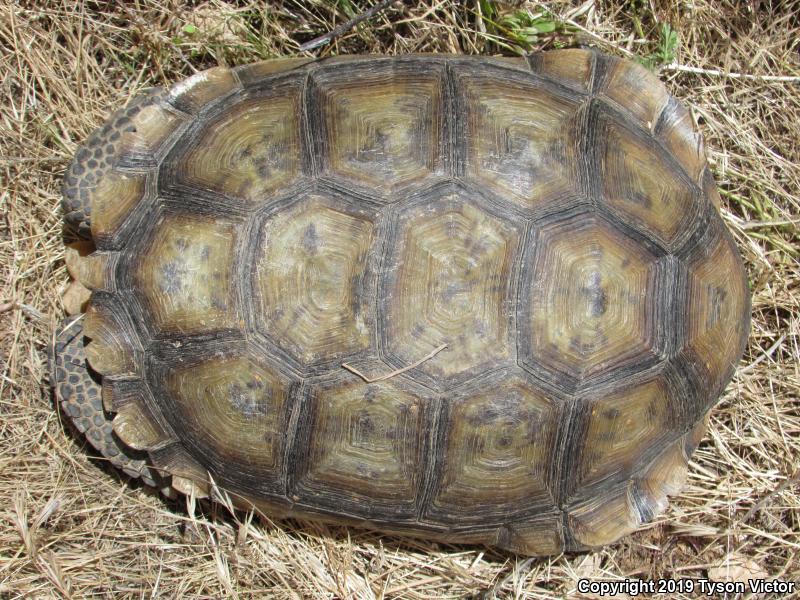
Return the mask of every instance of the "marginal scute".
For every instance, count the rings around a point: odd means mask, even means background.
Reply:
[[[143,254],[136,259],[135,290],[143,296],[149,319],[157,332],[199,333],[237,327],[239,321],[232,276],[237,229],[234,224],[221,218],[166,214],[161,216]]]
[[[440,154],[440,139],[443,122],[442,105],[441,65],[433,64],[424,71],[404,72],[388,64],[384,68],[372,66],[369,70],[355,65],[352,72],[344,66],[327,81],[326,72],[316,75],[323,134],[324,159],[327,172],[343,177],[358,185],[386,193],[442,171],[442,158]],[[341,73],[348,73],[349,77],[339,79]]]
[[[120,145],[120,163],[131,163],[142,162],[151,163],[163,147],[168,138],[181,126],[185,119],[162,105],[158,100],[141,109],[131,120],[132,129],[123,133]]]
[[[589,50],[577,49],[563,49],[565,50],[550,51],[532,54],[529,58],[531,69],[534,73],[540,74],[548,78],[555,83],[571,87],[582,93],[589,93],[591,88],[595,53]]]
[[[92,241],[86,240],[81,240],[66,245],[65,251],[65,265],[70,276],[74,279],[79,280],[81,273],[79,260],[88,256],[95,251],[95,245]]]
[[[92,236],[100,246],[110,243],[117,232],[136,206],[145,198],[146,178],[143,174],[128,173],[111,170],[102,177],[97,186],[91,193],[91,210],[92,214],[91,225]]]
[[[74,279],[68,286],[62,297],[62,304],[67,315],[72,316],[85,312],[87,304],[91,297],[91,291],[78,281]]]
[[[112,424],[115,433],[130,447],[139,450],[148,450],[158,446],[169,439],[166,433],[160,429],[154,418],[141,402],[129,402],[120,406],[115,407],[116,411]]]
[[[480,77],[463,77],[466,139],[466,160],[465,169],[467,178],[494,191],[503,199],[526,209],[549,208],[566,198],[572,198],[580,194],[576,132],[579,103],[557,95],[545,89],[529,78],[509,78],[502,83]]]
[[[126,375],[121,376],[115,375],[103,377],[101,390],[102,400],[104,410],[110,413],[115,413],[119,408],[128,403],[135,402],[142,402],[142,380],[137,376]]]
[[[395,240],[386,269],[388,276],[379,309],[383,311],[381,327],[389,353],[402,365],[413,363],[444,343],[449,346],[417,368],[440,385],[464,380],[490,366],[511,359],[513,351],[509,339],[508,307],[513,293],[513,270],[521,234],[517,226],[482,210],[477,202],[472,202],[466,192],[457,191],[423,204],[411,205],[399,218]]]
[[[264,79],[278,74],[296,69],[314,61],[314,59],[308,58],[290,58],[286,59],[271,59],[237,67],[234,70],[239,79],[245,87],[252,85],[261,85]]]
[[[89,306],[84,318],[84,335],[91,340],[85,349],[87,359],[92,368],[101,375],[130,373],[134,372],[136,367],[135,356],[136,349],[131,337],[133,331],[131,325],[122,321],[120,316],[104,305],[93,301]]]
[[[196,112],[207,103],[220,98],[237,89],[240,85],[230,68],[223,67],[216,67],[198,73],[176,84],[170,89],[168,97],[170,102],[183,111],[189,113]]]
[[[632,532],[641,525],[642,521],[629,495],[630,484],[619,489],[614,495],[601,494],[571,509],[568,514],[568,519],[573,535],[577,542],[589,548],[602,546],[613,542],[625,535]]]
[[[648,521],[664,511],[668,505],[668,497],[678,495],[685,485],[688,474],[688,463],[694,451],[701,440],[706,430],[708,422],[708,413],[685,434],[673,442],[640,473],[635,476],[632,493],[644,520]]]
[[[508,539],[504,545],[508,550],[524,555],[552,555],[560,552],[564,549],[563,528],[561,522],[561,515],[557,514],[549,518],[541,518],[515,526],[511,530]]]
[[[85,255],[83,249],[74,244],[68,246],[65,250],[65,261],[68,271],[73,278],[90,290],[100,290],[113,291],[115,285],[114,276],[114,270],[118,257],[117,253],[96,251]]]
[[[662,122],[659,128],[658,136],[672,153],[694,183],[703,186],[703,176],[706,165],[705,150],[703,138],[695,124],[689,111],[672,97],[662,118]]]
[[[648,131],[652,131],[661,113],[666,106],[670,96],[665,86],[654,74],[644,67],[632,61],[605,57],[606,70],[602,92],[617,104],[632,113],[638,120],[640,125]]]
[[[641,507],[640,511],[644,511],[649,520],[661,513],[666,509],[668,502],[668,497],[678,494],[685,484],[688,473],[688,466],[683,454],[683,439],[681,438],[674,442],[663,452],[635,478],[634,493],[638,494],[638,502]]]
[[[446,420],[440,427],[444,429],[444,444],[441,450],[441,479],[436,486],[437,492],[427,513],[435,518],[456,515],[456,522],[485,521],[491,517],[507,518],[522,508],[529,510],[536,506],[546,509],[555,507],[555,500],[549,488],[558,425],[562,414],[548,397],[518,374],[503,373],[462,398],[452,398]]]
[[[530,72],[530,68],[527,59],[521,56],[515,56],[511,57],[507,56],[497,56],[493,57],[486,57],[485,59],[488,64],[495,65],[508,69],[514,69],[526,73],[526,74]]]
[[[652,351],[655,342],[654,285],[656,264],[654,255],[601,219],[583,215],[578,219],[559,222],[542,230],[532,246],[531,269],[523,273],[521,301],[517,319],[526,340],[521,346],[522,364],[543,366],[554,374],[562,374],[576,381],[585,381],[641,359]],[[564,378],[553,375],[555,382],[565,386]]]
[[[315,194],[267,218],[263,226],[254,264],[254,295],[256,299],[256,326],[268,337],[290,352],[305,366],[367,349],[372,343],[371,331],[373,318],[371,304],[366,301],[369,278],[368,258],[376,236],[375,216],[366,211],[343,207],[321,195]]]
[[[302,501],[313,501],[340,509],[344,505],[366,517],[379,506],[401,519],[410,518],[416,514],[417,497],[422,487],[428,414],[434,406],[430,399],[408,392],[394,382],[387,381],[370,384],[359,381],[333,386],[323,386],[312,390],[307,411],[311,416],[309,424],[303,426],[304,434],[298,456],[298,478],[293,491]]]
[[[198,483],[199,480],[189,477],[185,477],[176,475],[172,475],[171,480],[171,484],[174,489],[185,496],[193,496],[196,498],[205,498],[209,496],[209,491],[206,491],[206,487]]]
[[[721,197],[712,173],[709,167],[705,167],[702,177],[702,187],[705,197],[709,199],[716,210],[717,214],[721,216]]]
[[[195,498],[207,498],[210,493],[210,484],[208,471],[193,458],[181,444],[174,443],[164,448],[150,453],[156,468],[163,473],[171,476],[171,484],[174,489],[183,494],[189,496],[194,495]]]
[[[709,413],[706,413],[684,437],[683,443],[684,458],[688,461],[701,442],[708,428],[709,418]]]

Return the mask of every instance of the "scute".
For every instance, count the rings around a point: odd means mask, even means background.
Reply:
[[[137,258],[134,279],[135,288],[142,296],[152,326],[157,333],[197,333],[237,327],[240,320],[234,294],[235,285],[231,279],[237,232],[233,223],[206,217],[166,214],[161,217],[151,235],[150,242],[143,256]]]
[[[173,110],[159,99],[147,105],[130,120],[131,130],[126,132],[122,136],[119,158],[120,165],[125,166],[154,165],[158,160],[178,131],[182,130],[187,122],[186,116]]]
[[[588,50],[574,49],[512,59],[423,56],[284,60],[209,71],[140,98],[95,134],[70,167],[65,188],[66,219],[87,242],[67,252],[75,311],[92,288],[82,334],[59,336],[54,380],[60,405],[101,451],[136,475],[163,473],[174,490],[200,497],[229,495],[237,506],[424,536],[450,543],[488,544],[524,554],[550,554],[608,544],[658,514],[686,478],[689,458],[704,434],[706,415],[733,372],[747,337],[749,305],[744,269],[714,205],[719,199],[692,116],[639,66]],[[126,446],[146,457],[153,470],[119,456]]]
[[[598,547],[608,544],[633,531],[642,523],[641,517],[630,495],[629,489],[630,485],[626,485],[611,495],[600,495],[587,501],[570,511],[569,522],[574,537],[578,544],[584,547]]]
[[[599,196],[622,220],[644,230],[667,248],[676,248],[691,230],[690,223],[697,213],[698,203],[698,190],[657,143],[634,130],[627,127],[602,109],[592,110],[590,122],[600,189]]]
[[[378,61],[368,65],[341,65],[339,69],[322,70],[314,76],[314,87],[320,112],[318,116],[322,135],[321,155],[324,172],[345,178],[357,186],[367,186],[385,193],[420,180],[442,170],[441,141],[444,120],[442,74],[444,65],[433,62],[424,71],[403,68],[403,63]]]
[[[696,127],[689,111],[674,98],[670,98],[667,108],[662,113],[655,132],[679,163],[691,181],[701,186],[705,186],[704,180],[707,172],[706,167],[704,140]],[[708,195],[718,194],[712,178],[713,191]],[[712,201],[718,208],[718,202],[712,197]]]
[[[208,123],[188,152],[176,160],[174,168],[177,178],[188,186],[207,189],[252,203],[264,203],[278,191],[290,185],[300,175],[302,157],[300,120],[301,90],[299,85],[273,90],[271,94],[248,99],[226,109],[220,116]]]
[[[123,375],[135,372],[137,364],[137,356],[141,351],[140,346],[132,330],[132,326],[123,308],[112,296],[93,294],[84,319],[84,334],[90,342],[85,346],[86,360],[97,373],[105,375]]]
[[[595,53],[579,49],[567,49],[555,52],[546,52],[533,54],[528,57],[531,71],[547,78],[555,84],[571,87],[583,94],[589,94],[592,90],[596,58]]]
[[[630,472],[647,452],[661,444],[675,428],[678,416],[672,406],[671,396],[673,392],[662,378],[657,378],[614,393],[606,394],[592,402],[585,434],[581,436],[584,441],[580,454],[580,465],[574,480],[576,485],[588,486],[609,477]]]
[[[166,434],[158,427],[153,416],[146,408],[144,399],[140,398],[134,401],[130,401],[124,404],[117,404],[114,408],[115,416],[113,420],[113,431],[125,444],[137,450],[147,450],[162,444],[167,438]]]
[[[283,458],[285,450],[287,425],[293,382],[274,368],[257,362],[245,355],[234,355],[221,358],[207,358],[193,365],[189,357],[163,370],[164,385],[174,429],[187,447],[194,447],[203,458],[207,469],[219,473],[223,481],[229,471],[237,473],[250,493],[284,493]]]
[[[599,91],[618,106],[632,114],[641,126],[648,130],[653,130],[661,113],[668,103],[669,95],[665,87],[657,77],[643,66],[629,61],[606,57],[602,62],[603,69],[602,80],[598,82]]]
[[[418,498],[422,489],[428,430],[435,404],[432,399],[409,391],[394,382],[367,383],[350,381],[342,383],[314,386],[303,406],[305,415],[298,432],[303,442],[299,446],[291,499],[306,504],[314,504],[356,515],[362,518],[391,515],[394,520],[409,520],[416,516]]]
[[[635,241],[602,220],[584,214],[543,228],[533,242],[521,283],[521,300],[517,319],[524,338],[520,354],[524,364],[535,371],[544,369],[542,376],[567,389],[595,380],[611,371],[620,371],[628,364],[655,360],[653,349],[656,343],[656,257]]]
[[[464,75],[459,81],[463,90],[463,106],[465,110],[465,173],[467,178],[493,191],[501,198],[528,210],[552,209],[569,200],[584,194],[577,164],[579,110],[582,104],[576,99],[557,94],[527,77],[508,77],[502,84],[492,79]]]
[[[255,87],[260,88],[271,82],[273,76],[280,74],[287,71],[292,71],[314,60],[310,58],[286,58],[262,61],[240,66],[234,69],[237,77],[242,83],[245,88]]]
[[[683,487],[688,473],[688,466],[687,461],[690,455],[683,454],[683,443],[673,443],[644,470],[635,480],[634,495],[638,504],[640,513],[644,521],[648,521],[656,515],[664,511],[667,505],[667,496],[678,494]]]
[[[534,511],[543,512],[555,508],[555,496],[551,490],[557,431],[563,415],[559,405],[519,373],[501,372],[451,399],[441,428],[442,436],[440,449],[441,475],[426,515],[430,519],[460,525],[474,522],[487,525],[497,522],[504,523],[516,514]]]
[[[450,344],[446,349],[421,365],[419,369],[435,387],[463,381],[511,358],[513,353],[510,337],[511,323],[507,308],[513,293],[513,273],[523,232],[516,225],[483,210],[477,201],[462,190],[452,190],[409,206],[398,216],[389,244],[389,254],[382,270],[389,275],[382,281],[380,326],[390,360],[399,364],[409,364],[445,343]]]
[[[558,513],[524,523],[510,529],[507,539],[499,541],[503,546],[514,552],[525,555],[548,555],[557,554],[562,551],[565,546],[564,531],[561,514]]]
[[[193,113],[198,111],[206,105],[219,100],[242,86],[233,71],[224,67],[216,67],[198,73],[174,85],[168,95],[168,101],[177,108],[186,113]]]
[[[112,246],[115,235],[122,227],[126,218],[132,213],[136,206],[145,199],[147,182],[146,177],[140,174],[130,173],[121,173],[112,171],[102,178],[92,193],[92,222],[91,229],[93,238],[101,245]]]
[[[371,212],[340,205],[330,198],[314,193],[288,208],[271,213],[260,227],[258,244],[253,262],[253,291],[256,327],[269,339],[294,356],[303,368],[364,350],[371,346],[374,309],[367,300],[370,288],[370,253],[377,237],[375,217]]]
[[[745,276],[741,261],[731,239],[721,224],[713,221],[700,243],[701,247],[689,257],[689,282],[687,314],[688,318],[687,350],[691,355],[691,363],[697,365],[700,378],[707,384],[710,396],[716,396],[731,376],[742,352],[748,333],[750,304]]]

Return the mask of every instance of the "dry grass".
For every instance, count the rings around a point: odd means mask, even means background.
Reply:
[[[723,194],[723,212],[748,264],[753,290],[753,331],[744,362],[713,415],[710,432],[694,458],[688,488],[650,528],[596,554],[528,561],[467,547],[444,547],[304,523],[260,521],[216,507],[174,505],[111,474],[63,429],[46,385],[45,350],[62,310],[59,299],[67,281],[60,238],[59,181],[75,146],[113,109],[143,87],[173,82],[200,68],[297,53],[297,47],[368,6],[362,1],[238,3],[236,9],[216,2],[194,8],[183,2],[13,2],[3,0],[0,10],[0,201],[3,218],[0,238],[0,597],[322,597],[576,597],[577,577],[698,577],[759,572],[795,581],[800,580],[800,493],[797,468],[800,463],[800,280],[798,223],[800,219],[800,78],[798,2],[720,1],[547,2],[557,28],[532,43],[534,48],[578,41],[595,43],[613,53],[646,55],[655,51],[660,21],[668,21],[679,34],[675,65],[660,72],[672,91],[691,105],[706,137],[709,155]],[[480,4],[424,1],[395,5],[318,53],[507,52],[512,31],[497,30],[477,16]],[[686,71],[683,67],[749,74],[756,78]]]

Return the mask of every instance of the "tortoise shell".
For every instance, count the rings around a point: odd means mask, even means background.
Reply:
[[[53,379],[63,409],[99,450],[130,474],[183,493],[221,497],[277,515],[302,516],[461,543],[487,544],[526,554],[548,554],[607,544],[655,517],[685,479],[688,459],[704,433],[704,417],[727,384],[742,353],[749,328],[749,290],[740,256],[715,207],[719,200],[699,135],[687,110],[644,67],[595,52],[576,48],[514,59],[428,56],[282,60],[204,71],[166,90],[152,90],[112,117],[79,151],[65,178],[65,220],[85,241],[68,249],[68,265],[79,286],[92,289],[83,320],[71,319],[56,343]]]

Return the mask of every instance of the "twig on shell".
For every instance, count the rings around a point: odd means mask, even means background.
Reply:
[[[362,373],[354,367],[351,366],[346,363],[342,363],[342,367],[362,378],[366,383],[372,383],[388,379],[403,373],[416,367],[433,357],[447,347],[447,344],[442,344],[436,348],[423,358],[407,366],[377,377],[371,378]]]

